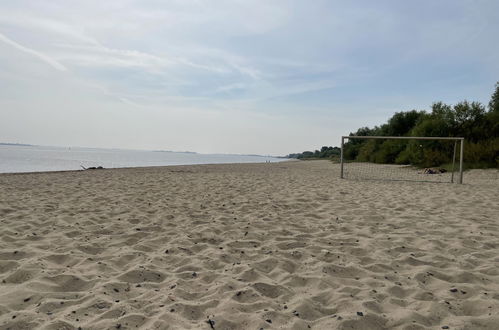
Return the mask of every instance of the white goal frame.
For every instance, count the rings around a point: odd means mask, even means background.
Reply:
[[[460,151],[459,168],[459,172],[458,183],[461,184],[463,183],[463,167],[464,145],[464,137],[417,137],[403,136],[405,137],[397,136],[341,136],[341,146],[340,161],[341,167],[340,174],[340,178],[344,179],[344,156],[343,158],[344,150],[344,145],[345,139],[390,139],[413,140],[448,140],[455,141],[454,148],[453,165],[453,169],[451,178],[451,182],[454,183],[454,165],[456,153],[457,142],[460,142]]]

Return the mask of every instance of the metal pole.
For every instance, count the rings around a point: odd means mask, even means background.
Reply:
[[[340,162],[341,166],[340,174],[340,178],[344,179],[344,155],[344,137],[342,137],[341,142]]]
[[[455,141],[454,146],[453,156],[452,163],[452,170],[451,179],[451,183],[454,183],[454,177],[455,165],[455,161],[457,145],[457,141]]]
[[[459,183],[462,184],[463,182],[463,165],[464,147],[464,139],[465,138],[461,139],[460,152],[460,172]]]

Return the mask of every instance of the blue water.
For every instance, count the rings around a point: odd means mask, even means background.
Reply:
[[[78,170],[82,167],[101,166],[108,168],[156,166],[177,165],[206,164],[239,163],[274,162],[282,161],[286,159],[263,156],[219,154],[205,154],[174,152],[113,149],[85,148],[77,147],[68,148],[58,147],[5,145],[0,145],[0,173],[31,172],[70,170]]]

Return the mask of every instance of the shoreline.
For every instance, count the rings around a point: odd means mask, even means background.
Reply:
[[[34,174],[67,173],[73,173],[89,171],[91,172],[95,171],[110,170],[138,169],[159,168],[165,168],[189,166],[200,166],[205,165],[209,166],[220,165],[226,165],[249,164],[270,164],[263,162],[238,162],[234,163],[214,163],[192,164],[180,164],[168,165],[146,166],[118,167],[114,167],[98,169],[92,169],[64,170],[42,171],[20,172],[0,172],[0,176],[5,175],[11,175]],[[271,163],[280,163],[292,161],[296,161],[293,159],[285,159],[285,160],[270,162]]]

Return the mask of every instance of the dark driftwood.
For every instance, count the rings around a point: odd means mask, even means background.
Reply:
[[[95,167],[91,167],[85,168],[84,166],[80,165],[83,169],[84,170],[92,170],[105,169],[101,166]]]

